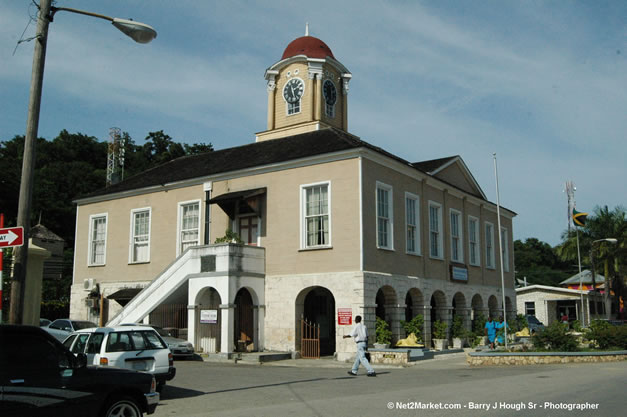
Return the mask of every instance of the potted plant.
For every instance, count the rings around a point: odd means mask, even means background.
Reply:
[[[376,337],[376,343],[374,343],[374,347],[378,349],[384,349],[389,348],[391,341],[392,333],[387,322],[379,317],[376,317],[376,325],[375,329]]]
[[[438,320],[435,320],[433,328],[434,328],[433,333],[433,342],[435,350],[444,350],[448,348],[448,343],[446,343],[446,335],[447,337],[446,331],[448,326],[446,322]]]
[[[452,325],[451,330],[453,341],[453,348],[460,349],[464,347],[466,334],[463,322],[463,319],[461,315],[455,315],[453,321]]]

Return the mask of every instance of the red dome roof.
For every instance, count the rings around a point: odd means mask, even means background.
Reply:
[[[311,36],[303,36],[292,41],[286,48],[281,59],[284,59],[298,55],[305,55],[310,58],[320,58],[324,59],[328,56],[334,58],[332,51],[322,40]]]

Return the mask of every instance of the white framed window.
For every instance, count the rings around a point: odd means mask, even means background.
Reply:
[[[469,254],[468,252],[469,259],[469,263],[474,266],[480,266],[480,240],[479,221],[476,217],[468,216],[468,228]]]
[[[492,223],[485,222],[485,238],[486,260],[486,267],[491,269],[495,269],[494,250],[494,227]]]
[[[89,219],[89,237],[88,262],[88,266],[94,266],[105,265],[106,261],[106,248],[108,213],[100,214],[91,215]]]
[[[377,182],[376,191],[376,202],[377,224],[377,247],[383,249],[388,249],[393,250],[393,199],[393,188],[386,184]]]
[[[501,237],[502,253],[501,253],[503,265],[504,272],[509,272],[509,258],[508,237],[508,233],[506,228],[502,227],[501,230]]]
[[[302,249],[331,247],[331,217],[330,213],[331,199],[331,182],[327,182],[305,185],[301,185],[301,247]]]
[[[287,113],[288,115],[292,115],[300,113],[301,109],[301,100],[299,100],[293,103],[287,103]]]
[[[406,252],[412,254],[421,255],[420,236],[420,221],[419,196],[405,192],[406,218]]]
[[[131,226],[129,256],[129,263],[141,263],[150,261],[150,242],[151,208],[131,209]]]
[[[189,247],[200,245],[200,200],[179,202],[178,217],[177,250],[177,256],[184,252]]]
[[[462,212],[454,209],[450,209],[450,232],[451,254],[451,259],[453,262],[464,263],[463,244]]]
[[[442,226],[442,205],[433,201],[429,201],[429,242],[430,248],[429,252],[431,258],[443,259]]]

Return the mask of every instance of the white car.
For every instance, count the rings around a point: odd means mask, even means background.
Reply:
[[[157,382],[157,390],[161,391],[166,382],[172,380],[176,373],[176,369],[173,365],[173,356],[167,344],[153,328],[142,326],[119,326],[84,329],[72,333],[63,343],[73,354],[86,353],[88,365],[108,366],[148,372],[154,375]]]
[[[99,326],[97,324],[89,321],[85,321],[65,319],[57,319],[42,328],[46,331],[54,336],[58,341],[63,342],[72,332],[88,328],[94,328]]]

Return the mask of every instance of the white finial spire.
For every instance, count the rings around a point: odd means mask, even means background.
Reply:
[[[309,25],[307,21],[306,26],[305,36],[309,36]]]

